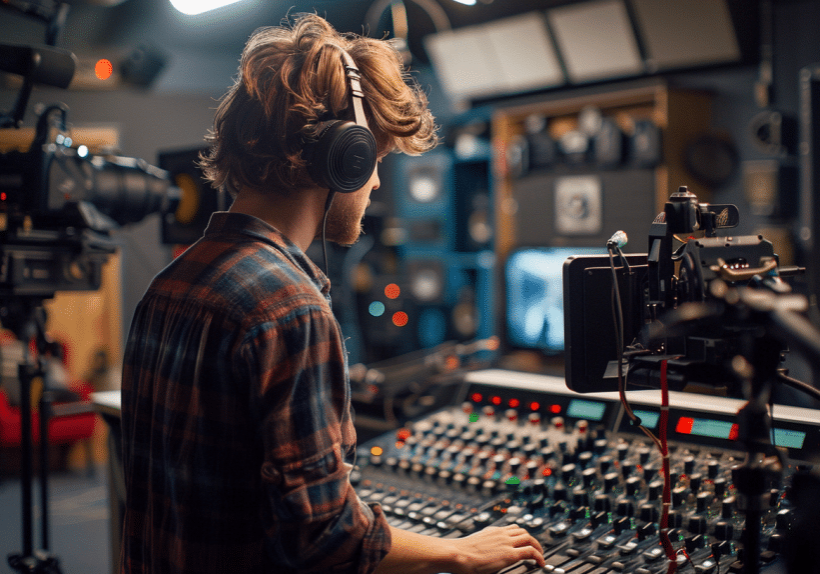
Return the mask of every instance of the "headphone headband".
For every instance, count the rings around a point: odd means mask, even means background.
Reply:
[[[369,129],[363,107],[364,94],[361,88],[361,74],[348,52],[336,44],[327,44],[338,49],[341,54],[353,109],[355,122],[336,120],[325,122],[317,128],[317,138],[303,147],[303,151],[308,162],[308,170],[313,180],[318,184],[337,192],[352,192],[362,188],[372,175],[377,159],[377,150],[375,138]]]

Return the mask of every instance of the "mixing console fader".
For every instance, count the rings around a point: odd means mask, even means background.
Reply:
[[[541,569],[524,562],[508,568],[503,574],[552,572],[557,574],[666,573],[670,562],[658,540],[664,483],[661,454],[653,442],[628,422],[616,393],[577,394],[567,389],[563,379],[496,370],[468,373],[458,403],[360,445],[358,464],[351,477],[363,501],[380,503],[393,526],[448,539],[468,535],[486,526],[516,523],[527,529],[543,544],[547,566]],[[671,496],[669,536],[678,556],[678,571],[711,574],[743,572],[742,534],[746,521],[734,474],[746,457],[739,444],[737,415],[743,400],[670,392],[669,436]],[[761,497],[764,510],[760,528],[760,572],[785,573],[782,554],[793,524],[794,510],[786,494],[794,474],[807,472],[820,450],[820,414],[813,410],[775,405],[772,417],[774,443],[787,453],[789,463]],[[633,411],[646,427],[658,434],[661,391],[638,391],[627,394]]]

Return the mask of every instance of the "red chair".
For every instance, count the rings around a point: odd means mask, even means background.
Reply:
[[[85,383],[80,383],[73,389],[81,399],[75,402],[53,404],[53,413],[48,422],[48,441],[50,445],[58,445],[65,453],[70,446],[79,441],[86,441],[89,457],[91,448],[90,439],[94,432],[98,417],[91,407],[90,396],[93,391],[92,387]],[[21,442],[21,416],[20,409],[9,404],[7,395],[0,389],[0,452],[10,450],[19,450]],[[40,444],[39,412],[35,409],[32,413],[32,433],[34,446]],[[91,469],[93,461],[89,458],[87,462]],[[3,470],[0,466],[0,475]]]

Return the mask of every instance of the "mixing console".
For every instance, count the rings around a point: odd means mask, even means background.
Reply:
[[[664,481],[660,451],[640,430],[630,425],[616,393],[577,394],[567,389],[563,379],[496,370],[469,373],[456,404],[360,445],[357,467],[351,477],[363,501],[380,503],[393,526],[447,538],[464,536],[490,525],[519,524],[531,532],[544,546],[547,567],[538,568],[526,562],[510,566],[503,574],[547,573],[589,574],[667,572],[669,561],[658,539]],[[679,571],[712,574],[743,571],[741,535],[745,522],[732,470],[746,459],[738,438],[737,411],[745,402],[726,398],[670,392],[669,438],[671,493],[668,534],[679,557]],[[784,572],[781,554],[795,512],[785,494],[793,474],[808,470],[810,461],[820,454],[820,415],[813,410],[775,405],[772,418],[774,443],[788,453],[789,464],[763,498],[760,567],[762,572]],[[632,410],[658,435],[660,391],[631,391],[628,395]]]

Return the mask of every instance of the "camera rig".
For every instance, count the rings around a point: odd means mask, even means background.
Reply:
[[[60,103],[46,106],[38,117],[34,138],[28,150],[0,153],[0,322],[23,342],[33,341],[38,351],[36,357],[27,352],[19,368],[21,427],[21,447],[22,553],[8,555],[9,566],[20,572],[59,574],[59,559],[48,552],[47,426],[53,400],[51,391],[45,387],[39,401],[40,431],[41,550],[34,549],[33,532],[32,469],[33,458],[31,386],[35,379],[45,380],[44,356],[48,348],[44,302],[58,291],[82,291],[100,289],[103,265],[117,248],[109,233],[121,225],[140,221],[151,213],[171,211],[179,198],[180,190],[170,185],[170,174],[138,159],[113,156],[93,156],[84,145],[74,147],[68,130],[66,105]],[[0,113],[0,128],[20,128],[34,84],[45,84],[64,89],[71,83],[78,60],[70,51],[54,46],[68,14],[68,3],[58,0],[42,5],[22,0],[3,0],[0,10],[15,10],[46,23],[46,45],[25,46],[0,44],[0,71],[21,76],[23,80],[12,111]]]
[[[771,242],[758,235],[717,235],[718,230],[736,227],[740,219],[735,205],[698,203],[697,197],[682,186],[669,200],[650,228],[647,254],[623,254],[614,235],[607,247],[617,256],[574,256],[564,263],[564,291],[567,387],[579,392],[616,391],[619,374],[628,375],[630,384],[660,389],[660,363],[666,362],[670,389],[682,390],[689,384],[735,390],[739,385],[734,358],[750,354],[749,346],[757,344],[764,323],[787,312],[798,314],[806,309],[807,299],[793,292],[783,278],[804,273],[804,268],[780,266]],[[778,365],[788,349],[788,343],[806,349],[809,343],[799,332],[788,336],[766,339],[765,352]],[[801,325],[803,335],[811,326],[806,322]]]
[[[609,256],[575,256],[564,263],[564,299],[566,351],[566,381],[569,388],[578,392],[617,391],[631,424],[641,429],[661,450],[664,468],[663,511],[660,520],[660,540],[674,573],[677,555],[668,535],[671,484],[666,429],[669,406],[668,391],[696,385],[741,395],[748,401],[737,413],[739,443],[747,453],[743,464],[733,468],[733,479],[746,520],[741,539],[744,548],[743,573],[756,574],[760,571],[762,514],[770,507],[765,495],[780,479],[787,462],[784,452],[773,444],[770,408],[772,384],[780,381],[819,398],[820,392],[814,386],[789,378],[782,366],[785,355],[793,346],[809,360],[815,379],[820,371],[820,333],[806,318],[808,298],[794,293],[781,278],[802,273],[803,268],[779,266],[772,244],[761,236],[717,236],[717,230],[738,226],[736,206],[703,204],[683,186],[670,199],[650,227],[648,254],[624,255],[625,234],[617,232],[607,244]],[[627,377],[630,384],[661,390],[660,439],[647,429],[629,405],[625,392]]]

